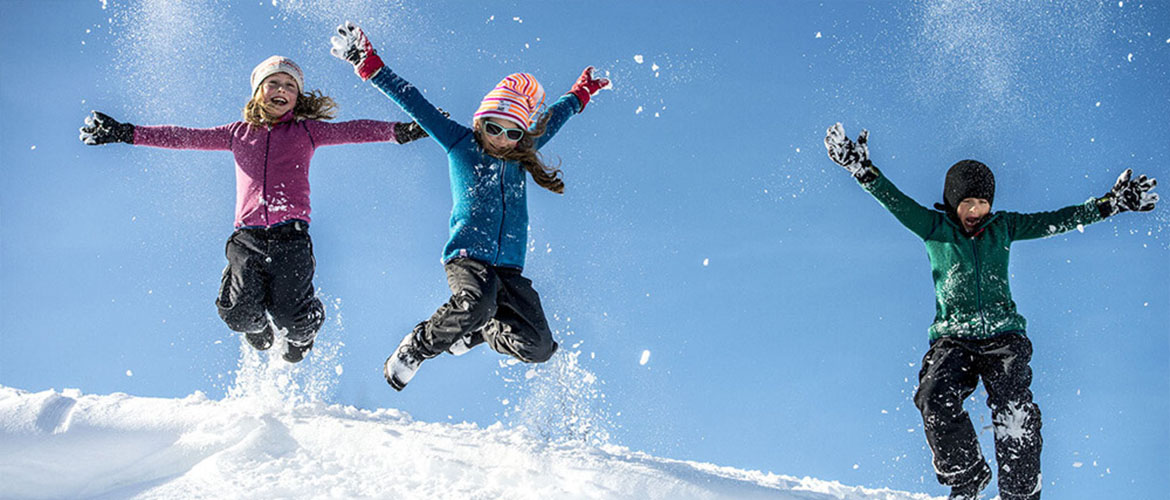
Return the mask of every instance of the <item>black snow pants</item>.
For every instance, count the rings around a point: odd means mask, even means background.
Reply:
[[[307,222],[295,220],[266,228],[244,228],[236,230],[227,241],[225,252],[229,264],[224,271],[219,295],[216,302],[220,316],[231,330],[239,332],[258,332],[264,329],[267,321],[266,312],[270,315],[275,326],[287,330],[287,338],[292,343],[304,345],[313,340],[324,319],[324,307],[315,294],[312,280],[315,270],[315,263]]]
[[[1010,333],[991,338],[976,340],[945,338],[935,341],[923,359],[915,402],[922,415],[926,437],[933,454],[933,461],[939,483],[950,486],[964,485],[976,478],[986,466],[970,417],[963,407],[964,400],[973,393],[981,377],[989,396],[987,402],[992,412],[1000,495],[1004,500],[1021,499],[1038,499],[1040,495],[1041,414],[1030,389],[1032,374],[1029,364],[1032,353],[1031,341],[1024,335]]]
[[[559,347],[553,338],[537,293],[532,287],[532,282],[523,276],[518,269],[492,266],[470,258],[457,258],[444,265],[452,296],[424,324],[414,340],[426,355],[434,356],[443,352],[462,336],[472,332],[474,344],[480,342],[480,337],[495,351],[512,356],[524,362],[535,363],[547,361]]]

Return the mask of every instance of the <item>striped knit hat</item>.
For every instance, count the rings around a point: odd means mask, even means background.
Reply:
[[[303,73],[299,66],[290,59],[281,56],[273,55],[256,66],[251,73],[251,78],[252,92],[254,94],[261,84],[267,77],[277,73],[287,73],[295,80],[298,86],[298,92],[304,92]]]
[[[531,128],[544,105],[545,92],[542,86],[530,73],[514,73],[502,79],[493,90],[486,95],[474,115],[475,119],[490,117],[496,117],[508,120],[520,125],[526,129]]]

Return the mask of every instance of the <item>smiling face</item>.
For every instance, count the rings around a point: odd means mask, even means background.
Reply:
[[[509,139],[507,129],[524,129],[521,126],[509,120],[496,117],[487,117],[481,119],[481,137],[488,147],[489,151],[504,152],[509,151],[515,147],[518,141]],[[487,132],[484,126],[489,122],[505,130],[498,135],[493,135]]]
[[[961,200],[956,208],[956,214],[964,229],[968,233],[972,233],[976,228],[990,212],[990,204],[988,200],[981,198],[965,198]]]
[[[269,76],[262,81],[258,90],[265,112],[271,119],[276,119],[284,115],[295,107],[300,90],[294,78],[288,74],[281,72]]]

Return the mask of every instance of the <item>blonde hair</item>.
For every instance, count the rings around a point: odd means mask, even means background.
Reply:
[[[306,94],[302,92],[298,96],[293,110],[294,120],[327,120],[336,117],[337,105],[332,98],[325,96],[317,89]],[[259,87],[251,99],[246,104],[242,111],[244,121],[255,126],[266,126],[276,123],[280,117],[270,117],[266,111]]]
[[[563,194],[564,188],[564,183],[560,176],[561,170],[544,163],[539,153],[535,148],[536,139],[545,133],[550,116],[546,113],[540,117],[531,131],[527,131],[511,150],[499,151],[491,148],[483,137],[483,118],[474,119],[474,135],[481,148],[491,156],[508,161],[517,161],[533,178],[538,185],[558,194]]]

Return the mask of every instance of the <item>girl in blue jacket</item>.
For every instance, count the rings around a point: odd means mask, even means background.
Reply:
[[[557,169],[543,163],[537,151],[548,142],[572,115],[583,111],[591,96],[610,82],[593,77],[593,67],[587,67],[572,88],[543,113],[545,91],[531,74],[518,73],[507,76],[483,99],[470,128],[452,120],[428,102],[416,88],[385,66],[360,28],[347,22],[332,39],[332,54],[353,64],[357,74],[391,98],[447,151],[454,204],[450,220],[450,235],[442,256],[452,296],[429,319],[416,325],[385,363],[383,372],[389,385],[402,391],[423,361],[447,351],[459,356],[485,341],[493,350],[529,363],[546,362],[557,349],[538,296],[530,280],[522,276],[527,238],[526,172],[542,187],[561,194],[564,186]]]

